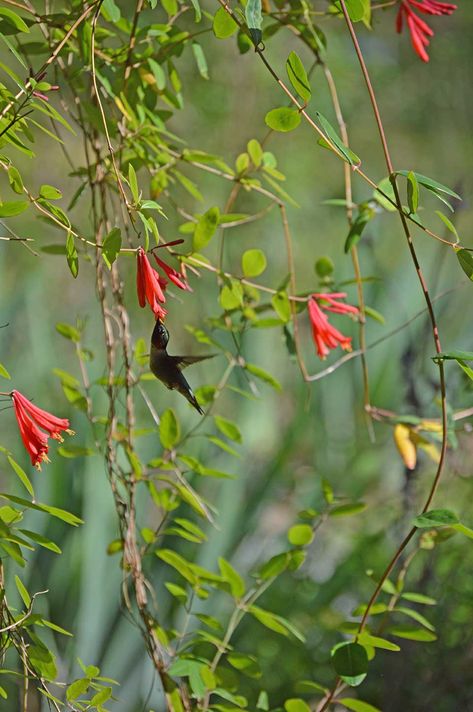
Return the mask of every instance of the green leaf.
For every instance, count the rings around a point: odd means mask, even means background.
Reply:
[[[320,112],[315,112],[323,129],[331,142],[339,152],[344,160],[348,162],[351,165],[359,166],[361,162],[360,158],[347,147],[344,144],[331,124]]]
[[[282,107],[271,110],[265,115],[265,123],[273,130],[281,132],[288,132],[297,128],[301,121],[301,115],[297,109],[286,107]]]
[[[429,528],[441,526],[451,526],[459,524],[459,519],[454,513],[449,510],[443,509],[438,509],[434,510],[431,510],[414,518],[414,525],[419,528]]]
[[[448,217],[443,214],[442,212],[437,210],[435,213],[442,221],[449,231],[454,234],[455,237],[458,242],[460,238],[457,231],[455,227]]]
[[[120,251],[122,242],[121,232],[120,228],[115,227],[107,234],[103,242],[102,251],[102,256],[108,267],[110,270]]]
[[[227,437],[236,442],[241,443],[242,441],[242,436],[240,431],[237,425],[232,421],[217,415],[214,418],[215,423],[219,430]]]
[[[307,703],[303,699],[299,698],[291,698],[286,700],[284,704],[284,709],[288,712],[311,712],[311,709]]]
[[[95,694],[90,701],[90,705],[93,707],[99,707],[108,700],[109,700],[112,695],[112,687],[105,687]]]
[[[373,647],[395,652],[400,651],[401,648],[396,644],[390,641],[380,637],[371,635],[364,631],[358,635],[358,641],[361,645]]]
[[[311,526],[307,524],[299,524],[292,526],[289,530],[288,535],[288,539],[290,543],[294,546],[304,546],[310,543],[313,539],[314,535],[313,530]]]
[[[1,376],[6,379],[11,379],[11,377],[9,373],[3,364],[0,363],[0,376]]]
[[[315,271],[317,275],[321,278],[329,277],[333,273],[334,269],[334,264],[330,257],[325,256],[318,259],[315,264]]]
[[[19,577],[15,574],[15,581],[16,587],[18,591],[23,602],[27,609],[30,607],[31,602],[31,598],[27,590]]]
[[[466,536],[473,539],[473,529],[470,528],[460,523],[453,525],[453,529]]]
[[[61,445],[58,449],[58,453],[63,457],[71,459],[78,457],[82,457],[89,456],[95,454],[95,451],[91,448],[81,446],[73,445]]]
[[[353,710],[353,712],[382,712],[378,708],[368,703],[358,699],[352,698],[337,698],[337,703],[341,704],[350,710]]]
[[[178,441],[180,437],[180,429],[179,422],[173,410],[172,409],[168,409],[162,414],[159,427],[159,433],[161,442],[164,448],[171,450]]]
[[[346,254],[358,243],[367,224],[374,216],[373,210],[360,210],[360,211],[351,227],[345,243],[344,250]]]
[[[245,251],[242,257],[242,269],[245,277],[255,277],[260,275],[266,269],[267,263],[266,257],[264,253],[261,249],[252,249]]]
[[[346,643],[341,643],[332,650],[332,663],[337,674],[348,684],[352,686],[358,686],[366,674],[368,669],[368,657],[365,649],[361,644],[348,642]]]
[[[418,210],[419,198],[419,186],[416,178],[414,173],[410,171],[407,176],[407,194],[409,209],[410,213],[416,214]]]
[[[269,373],[260,367],[256,365],[250,363],[246,363],[244,368],[256,377],[270,385],[277,390],[282,390],[281,383]]]
[[[4,17],[7,22],[20,32],[29,33],[30,31],[29,27],[19,15],[10,9],[6,8],[0,8],[0,16]]]
[[[87,691],[90,685],[90,679],[86,678],[82,678],[75,681],[68,686],[66,694],[66,699],[69,701],[73,701],[75,700]]]
[[[400,597],[410,601],[416,603],[427,605],[436,605],[437,601],[429,596],[415,592],[403,592]]]
[[[309,80],[305,69],[301,60],[296,52],[292,51],[289,56],[286,62],[286,69],[288,77],[293,87],[306,104],[311,98],[311,90]]]
[[[284,292],[279,292],[272,297],[271,302],[274,309],[282,321],[286,323],[290,321],[291,317],[291,308],[289,299],[287,293],[283,291]]]
[[[121,17],[121,12],[118,6],[116,5],[115,0],[104,0],[102,7],[102,11],[105,15],[106,19],[113,23],[117,23]]]
[[[9,166],[8,173],[9,183],[13,191],[19,195],[23,194],[24,187],[21,175],[17,169],[13,166]]]
[[[365,314],[379,323],[383,325],[385,324],[385,319],[383,315],[379,312],[371,307],[365,305]]]
[[[164,71],[162,67],[153,58],[149,57],[147,61],[156,81],[156,87],[159,91],[163,91],[166,85],[166,76]]]
[[[223,309],[229,311],[240,308],[243,304],[243,288],[240,282],[233,279],[230,285],[226,284],[221,290],[219,298],[220,303]]]
[[[349,503],[337,506],[330,510],[329,515],[332,516],[346,516],[350,515],[357,514],[365,510],[367,506],[366,503],[360,502],[356,502],[354,503]]]
[[[79,265],[78,258],[78,254],[75,246],[74,237],[69,231],[66,240],[66,257],[69,268],[72,275],[75,279],[78,275]]]
[[[193,236],[193,247],[194,251],[199,251],[206,246],[214,234],[219,223],[220,215],[219,207],[212,207],[199,218]]]
[[[208,66],[203,49],[202,49],[201,45],[196,42],[192,42],[192,48],[195,59],[200,76],[207,80],[209,79]]]
[[[191,3],[194,8],[195,18],[195,22],[198,23],[200,22],[202,14],[199,2],[199,0],[191,0]]]
[[[26,489],[32,498],[35,498],[35,495],[33,487],[28,477],[25,472],[15,460],[10,456],[7,457],[8,461],[10,465]]]
[[[29,205],[29,201],[11,201],[7,202],[0,203],[0,218],[17,216],[22,213],[27,209]]]
[[[284,618],[254,605],[248,607],[248,612],[254,616],[259,622],[269,629],[282,635],[287,636],[291,633],[300,640],[304,642],[304,636],[296,629]]]
[[[237,599],[241,598],[245,592],[245,585],[243,580],[239,573],[233,568],[231,564],[222,557],[219,557],[218,562],[221,575],[224,580],[229,583],[232,594]]]
[[[428,621],[425,617],[417,611],[413,609],[402,606],[396,606],[393,610],[397,612],[401,613],[411,618],[429,630],[435,631],[435,626]]]
[[[137,203],[139,202],[139,191],[136,173],[132,164],[129,162],[128,171],[128,180],[134,202]]]
[[[436,362],[445,360],[468,361],[473,361],[473,352],[461,351],[452,351],[448,352],[442,352],[431,358]]]
[[[43,536],[29,530],[23,529],[19,529],[25,536],[41,546],[54,552],[54,553],[61,554],[61,550],[55,543]]]
[[[215,14],[212,27],[215,37],[219,39],[226,39],[236,32],[238,26],[230,14],[222,7],[220,7]]]
[[[66,338],[76,343],[80,341],[81,336],[80,331],[76,328],[66,323],[58,322],[55,326],[57,332]]]
[[[245,16],[252,40],[257,47],[260,43],[262,38],[262,4],[261,0],[247,0],[245,11]]]
[[[411,174],[415,178],[417,182],[435,193],[443,193],[448,195],[459,200],[462,200],[461,196],[449,188],[442,184],[432,179],[421,174],[410,171],[404,170],[400,170],[395,173],[401,175],[407,178]]]
[[[8,500],[27,508],[48,513],[72,525],[76,526],[83,523],[83,520],[69,512],[65,510],[45,504],[29,502],[28,500],[12,495],[1,493],[0,497]]]
[[[62,198],[62,194],[60,190],[52,186],[47,184],[43,184],[40,188],[40,196],[48,200],[57,200]]]
[[[471,252],[465,249],[455,249],[456,255],[461,267],[470,280],[473,281],[473,256]]]
[[[423,628],[416,628],[412,626],[393,626],[388,629],[387,632],[392,635],[406,639],[422,642],[434,642],[438,637],[433,633]]]
[[[370,0],[345,0],[346,9],[350,18],[353,22],[365,21],[369,21],[370,17]],[[340,1],[335,4],[340,8]]]
[[[263,158],[263,150],[259,141],[255,139],[252,139],[248,142],[247,147],[248,153],[254,166],[257,168],[261,165]]]

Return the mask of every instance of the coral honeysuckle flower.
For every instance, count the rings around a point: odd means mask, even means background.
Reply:
[[[166,281],[158,275],[158,273],[152,267],[144,250],[140,247],[137,253],[137,290],[139,303],[141,307],[145,307],[147,301],[150,306],[157,319],[163,320],[167,312],[160,304],[166,301],[164,290],[166,286]]]
[[[40,470],[42,461],[49,461],[47,456],[48,450],[48,436],[62,442],[62,431],[73,435],[73,431],[69,429],[69,419],[59,418],[35,405],[15,389],[11,394],[22,441],[31,459],[32,464]]]
[[[358,308],[340,301],[346,297],[346,293],[334,293],[330,294],[320,293],[314,293],[310,298],[308,302],[308,310],[311,323],[314,342],[316,346],[318,355],[321,359],[325,359],[331,349],[335,349],[339,344],[345,351],[351,351],[351,337],[346,337],[329,322],[328,317],[323,310],[341,314],[348,314],[356,317],[359,313]]]
[[[403,23],[405,18],[410,34],[413,47],[418,56],[425,62],[429,62],[429,57],[425,48],[429,45],[429,38],[435,34],[428,24],[415,14],[413,8],[422,13],[429,15],[450,15],[457,9],[457,5],[436,0],[402,0],[398,11],[396,23],[397,32],[400,33],[403,28]]]
[[[178,287],[183,290],[192,291],[187,281],[183,270],[183,266],[181,264],[181,272],[177,272],[177,271],[162,260],[155,254],[154,256],[157,263],[165,273],[170,281]]]

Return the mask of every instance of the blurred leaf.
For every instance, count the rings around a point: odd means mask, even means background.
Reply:
[[[242,269],[245,277],[254,277],[258,276],[266,269],[267,263],[266,256],[262,250],[257,248],[245,251],[242,257]]]
[[[301,115],[297,109],[286,107],[282,107],[271,110],[265,115],[265,122],[272,130],[282,132],[288,132],[297,128],[301,121]]]
[[[12,201],[10,202],[4,202],[0,203],[0,218],[17,216],[23,212],[27,209],[29,205],[29,201]]]
[[[43,184],[40,188],[40,196],[48,200],[56,200],[61,199],[62,195],[61,191],[56,188],[52,186],[47,184]]]
[[[358,699],[352,698],[337,698],[337,703],[341,704],[350,710],[353,710],[353,712],[382,712],[378,708],[368,703]]]
[[[35,498],[35,495],[33,487],[28,477],[25,472],[17,462],[10,456],[7,457],[8,461],[10,465],[26,489],[32,498]]]
[[[342,158],[351,165],[359,166],[361,162],[360,158],[355,154],[346,146],[344,144],[331,124],[321,113],[317,111],[316,114],[323,129],[330,141],[340,153]]]
[[[214,234],[219,223],[220,213],[218,206],[211,208],[203,215],[199,219],[196,226],[193,237],[193,249],[196,251],[203,249],[211,239]]]
[[[306,524],[302,524],[298,525],[295,525],[290,528],[288,534],[288,539],[290,543],[294,546],[304,546],[310,543],[313,539],[314,535],[313,530],[311,526]]]
[[[293,87],[305,102],[309,101],[311,97],[311,92],[310,83],[306,71],[302,62],[296,52],[292,51],[289,55],[286,64],[286,70],[290,81]]]
[[[27,590],[19,577],[16,575],[14,576],[16,587],[25,606],[28,609],[31,603],[31,598]]]
[[[215,35],[218,39],[225,39],[229,37],[237,31],[238,26],[229,13],[222,7],[220,7],[215,14],[212,27]]]
[[[348,642],[337,645],[332,651],[332,663],[337,674],[350,686],[357,686],[366,675],[368,668],[368,657],[365,649],[361,644]]]
[[[242,436],[240,431],[238,427],[234,422],[220,416],[216,415],[214,418],[215,423],[220,431],[226,436],[232,440],[241,444],[242,440]]]
[[[233,596],[238,599],[244,595],[245,591],[245,585],[243,580],[239,573],[235,570],[231,564],[222,557],[219,557],[218,562],[221,575],[223,579],[229,583],[231,590]]]
[[[414,519],[414,525],[419,528],[425,528],[441,526],[451,526],[459,523],[459,519],[454,513],[449,510],[443,509],[434,509],[418,516]]]
[[[119,228],[115,227],[108,233],[104,239],[102,249],[102,256],[108,267],[110,270],[120,251],[122,242],[121,231]]]
[[[307,703],[303,700],[299,698],[292,698],[285,701],[284,705],[284,709],[288,712],[311,712],[311,709]]]
[[[180,437],[180,427],[176,415],[172,409],[167,409],[161,416],[159,427],[160,440],[164,448],[171,450],[178,441]]]

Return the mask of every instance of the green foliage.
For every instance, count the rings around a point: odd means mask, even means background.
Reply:
[[[416,680],[404,641],[441,642],[442,650],[465,650],[471,588],[464,574],[449,594],[458,597],[455,620],[442,624],[444,593],[437,587],[470,561],[468,515],[468,461],[462,459],[473,353],[447,350],[428,360],[418,346],[426,334],[403,329],[416,317],[399,315],[390,290],[405,295],[405,309],[418,298],[389,230],[398,216],[431,237],[429,196],[441,200],[452,210],[460,195],[439,182],[408,169],[375,182],[371,174],[374,128],[352,57],[340,42],[324,52],[334,33],[346,31],[338,1],[315,11],[306,3],[275,6],[253,0],[231,9],[170,0],[129,4],[106,0],[88,6],[69,0],[62,5],[0,7],[0,33],[5,47],[0,62],[0,160],[4,318],[0,375],[42,407],[73,419],[78,439],[58,445],[37,414],[51,462],[36,476],[22,451],[8,392],[5,399],[0,518],[2,652],[2,697],[12,709],[46,706],[69,710],[156,709],[222,711],[237,709],[306,712],[326,700],[356,712],[375,712],[383,696],[376,682],[395,652],[414,691]],[[403,482],[402,465],[385,434],[394,425],[404,424],[410,444],[438,462],[443,427],[431,371],[453,359],[461,367],[447,374],[449,406],[444,444],[457,451],[450,506],[459,510],[429,509],[409,523],[403,492],[417,499],[417,480]],[[149,338],[158,314],[151,295],[144,290],[154,312],[139,312],[136,296],[136,251],[142,247],[161,278],[171,354],[218,355],[188,371],[203,418],[174,390],[168,393],[149,371]],[[309,349],[308,298],[317,291],[339,293],[342,305],[359,303],[355,326],[322,299],[323,315],[343,331],[345,355],[316,371]],[[434,210],[464,272],[472,280],[473,259],[451,219]],[[410,526],[415,527],[409,552],[399,551],[400,564],[387,579],[392,533]],[[319,390],[317,382],[362,353],[363,373],[331,380]],[[378,572],[376,602],[358,605],[348,621],[340,613],[346,600],[370,600],[374,583],[360,574],[371,567]],[[344,0],[351,21],[371,25],[370,0]],[[365,682],[360,697],[329,696],[337,677],[353,688]],[[409,100],[410,73],[403,72],[404,87],[390,66],[391,92]],[[376,359],[372,349],[392,334],[400,348]],[[460,333],[468,349],[468,333],[454,313],[446,344]],[[93,662],[120,678],[121,688],[94,664],[76,663],[77,651],[84,649]],[[346,136],[345,128],[356,136],[365,171]],[[389,122],[399,132],[403,126],[393,107]],[[162,271],[149,250],[177,271]],[[332,102],[333,125],[319,110]],[[142,677],[142,670],[153,670],[153,689]],[[317,395],[308,399],[299,372]],[[419,459],[425,479],[433,467]],[[317,152],[314,138],[332,154]],[[430,144],[423,161],[434,162]],[[393,322],[386,333],[384,313]]]

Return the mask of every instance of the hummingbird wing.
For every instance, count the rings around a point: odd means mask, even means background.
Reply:
[[[207,354],[209,355],[193,356],[174,356],[170,357],[178,367],[183,368],[198,362],[215,357],[218,354]]]

